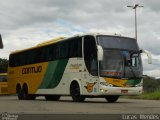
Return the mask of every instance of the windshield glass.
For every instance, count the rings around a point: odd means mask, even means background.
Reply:
[[[141,78],[142,76],[142,68],[141,59],[139,53],[130,51],[116,50],[114,50],[104,49],[104,52],[103,61],[100,62],[100,76],[106,77],[123,78]]]
[[[109,36],[103,35],[105,36],[100,35],[102,36],[97,36],[98,44],[102,46],[102,48],[110,49],[108,48],[119,49],[127,50],[131,50],[135,51],[140,49],[139,48],[136,40],[132,38],[128,38],[116,36]]]
[[[100,65],[100,72],[101,76],[117,77],[122,77],[123,73],[122,75],[123,71],[123,59],[120,53],[120,51],[110,50],[104,50],[104,53],[103,60]]]
[[[104,52],[103,53],[103,61],[100,62],[100,75],[103,76],[119,78],[141,78],[142,76],[142,66],[140,54],[138,45],[136,40],[132,38],[131,38],[116,36],[98,35],[97,37],[97,41],[100,46],[102,46]]]
[[[125,62],[124,67],[124,77],[131,78],[141,78],[143,73],[142,72],[142,64],[140,54],[136,52],[130,51],[131,52],[127,51],[123,51],[122,54],[124,58],[124,64]]]

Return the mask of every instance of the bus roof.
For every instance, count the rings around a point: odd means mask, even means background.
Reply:
[[[65,40],[77,37],[81,37],[89,35],[91,36],[104,35],[106,34],[95,33],[91,33],[89,34],[76,35],[68,38],[64,37],[59,37],[52,39],[51,40],[40,43],[35,46],[28,48],[20,50],[18,50],[11,52],[11,54],[15,54],[21,52],[34,49],[35,48],[37,48],[51,44],[53,44],[61,41],[65,41]],[[108,36],[114,36],[119,37],[123,37],[125,36],[117,35],[105,35]],[[126,38],[128,38],[127,36]]]
[[[20,50],[17,50],[10,53],[13,54],[25,51],[30,50],[36,48],[37,48],[51,44],[57,43],[57,42],[65,40],[65,37],[57,37],[57,38],[49,40],[50,41],[47,41],[40,43],[35,46],[28,48]]]
[[[65,37],[60,37],[47,41],[43,42],[38,44],[37,46],[45,46],[46,45],[55,43],[65,39]]]

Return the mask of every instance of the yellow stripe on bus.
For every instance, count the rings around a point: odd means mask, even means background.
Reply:
[[[115,86],[123,87],[127,85],[126,84],[128,80],[117,79],[111,78],[104,78],[106,82]]]

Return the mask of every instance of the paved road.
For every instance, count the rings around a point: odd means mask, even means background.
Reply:
[[[5,112],[24,113],[43,113],[66,114],[132,114],[130,113],[139,114],[155,114],[159,113],[160,115],[160,101],[150,100],[140,100],[128,99],[120,98],[117,103],[109,103],[104,100],[106,99],[98,98],[87,98],[85,102],[83,103],[78,103],[72,102],[71,97],[61,97],[60,101],[47,101],[43,98],[45,97],[39,97],[35,100],[18,100],[16,96],[0,96],[0,112]]]

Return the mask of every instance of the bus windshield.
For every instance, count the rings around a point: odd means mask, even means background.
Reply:
[[[99,44],[104,48],[110,49],[108,48],[115,49],[131,50],[135,51],[139,50],[139,48],[136,40],[132,38],[128,38],[116,36],[99,36],[97,37],[98,41],[98,45]]]
[[[104,51],[103,56],[103,61],[100,62],[100,76],[106,77],[123,78],[128,78],[132,79],[137,78],[141,78],[142,76],[142,66],[141,59],[138,46],[136,40],[128,38],[109,37],[107,35],[106,39],[103,35],[101,39],[101,37],[98,38],[98,42],[102,47]]]

